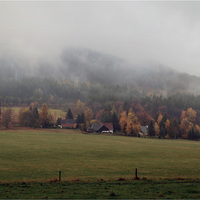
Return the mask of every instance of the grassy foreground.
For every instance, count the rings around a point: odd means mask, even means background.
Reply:
[[[92,180],[93,181],[100,179],[109,180],[113,179],[115,180],[121,177],[130,179],[134,177],[136,167],[138,170],[138,176],[141,178],[145,177],[148,179],[171,178],[186,178],[195,179],[200,178],[200,173],[199,169],[200,163],[200,144],[198,141],[178,140],[164,140],[144,138],[113,136],[82,134],[77,130],[66,130],[56,129],[54,130],[42,129],[19,130],[0,131],[0,182],[29,181],[46,181],[54,178],[58,178],[58,172],[62,170],[62,181],[66,181],[78,179],[82,181]]]
[[[67,199],[126,199],[192,199],[196,199],[200,198],[200,181],[194,181],[189,180],[185,181],[163,180],[156,181],[148,180],[131,180],[127,181],[104,181],[88,182],[84,181],[70,182],[49,182],[15,183],[0,184],[0,199],[30,199],[34,198],[39,199],[47,198],[60,199],[64,198]]]

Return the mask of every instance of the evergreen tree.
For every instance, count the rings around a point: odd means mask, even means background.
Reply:
[[[155,136],[155,129],[154,125],[153,120],[151,120],[148,126],[148,134],[151,136],[149,137],[154,136]]]
[[[164,116],[163,116],[159,126],[160,126],[160,137],[165,137],[166,133],[167,135],[167,130],[165,128],[165,123],[167,120],[167,116],[165,113]],[[162,132],[161,133],[161,131],[162,131]]]
[[[83,131],[87,131],[87,129],[85,117],[85,116],[83,112],[80,116],[80,123],[81,121],[80,129]]]
[[[32,111],[32,127],[34,127],[35,128],[40,126],[39,117],[39,115],[37,107],[34,107]]]
[[[85,123],[85,116],[83,112],[80,116],[80,123]]]
[[[56,125],[60,125],[60,122],[62,118],[58,117],[56,123]]]
[[[170,120],[170,124],[167,130],[168,135],[170,138],[174,138],[175,137],[174,132],[173,122],[171,121]]]
[[[165,138],[165,130],[163,126],[161,128],[160,126],[159,138]]]
[[[112,115],[112,120],[114,132],[116,131],[120,131],[121,128],[120,127],[119,121],[116,113],[114,112]]]
[[[73,119],[73,115],[71,109],[69,109],[66,116],[66,119]]]
[[[111,123],[112,121],[112,117],[110,113],[106,112],[104,112],[102,116],[101,122],[102,121],[104,123]]]
[[[174,118],[172,122],[173,123],[174,135],[175,140],[176,138],[180,138],[181,136],[179,124],[176,118]]]
[[[79,113],[76,120],[77,125],[78,124],[82,123],[81,122],[81,117]]]

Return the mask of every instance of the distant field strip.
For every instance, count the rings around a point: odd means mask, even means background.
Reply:
[[[81,180],[116,179],[120,177],[129,178],[134,178],[135,168],[138,168],[138,176],[141,178],[175,178],[179,177],[186,178],[200,178],[200,172],[199,168],[200,164],[200,142],[184,140],[167,140],[129,137],[82,134],[77,130],[63,130],[57,129],[53,130],[43,129],[37,129],[33,130],[0,131],[0,181],[28,181],[32,180],[39,181],[49,180],[58,176],[58,172],[62,170],[62,180],[68,180],[79,179]]]
[[[63,111],[59,109],[49,109],[49,111],[51,114],[51,115],[55,117],[56,120],[58,117],[61,118],[65,118],[66,116],[66,112]],[[17,117],[21,108],[22,110],[23,107],[12,107],[12,109],[14,112]],[[24,107],[24,110],[25,109],[29,109],[29,107]],[[2,108],[5,109],[7,108]],[[40,113],[40,108],[39,111]]]

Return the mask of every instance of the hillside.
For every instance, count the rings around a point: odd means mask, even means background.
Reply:
[[[187,74],[180,73],[168,67],[153,63],[149,63],[137,65],[129,63],[126,61],[117,57],[86,49],[76,49],[72,48],[64,50],[57,61],[53,63],[49,61],[41,61],[34,65],[23,58],[19,59],[3,56],[0,57],[0,101],[5,102],[18,104],[25,103],[30,103],[35,101],[46,102],[53,98],[54,98],[55,103],[59,98],[61,103],[64,99],[68,101],[76,101],[80,99],[85,102],[88,99],[99,102],[114,101],[118,99],[123,100],[131,97],[144,97],[156,94],[159,95],[167,96],[178,93],[200,94],[200,78],[195,76],[191,76]]]

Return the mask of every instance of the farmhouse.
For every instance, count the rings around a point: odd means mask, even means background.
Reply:
[[[89,126],[87,131],[90,132],[94,132],[99,133],[106,132],[113,133],[113,124],[111,123],[93,123],[90,128]]]
[[[62,119],[60,122],[60,126],[59,124],[60,128],[74,128],[76,123],[76,120],[74,119]]]

